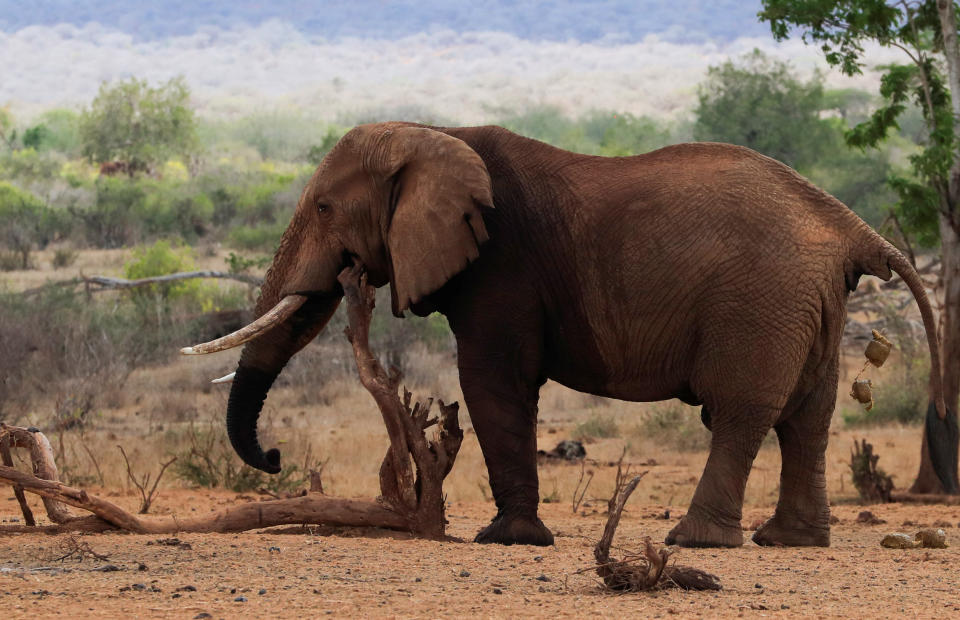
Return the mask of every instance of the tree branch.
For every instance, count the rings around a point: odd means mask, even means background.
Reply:
[[[44,292],[53,288],[76,286],[82,284],[86,285],[90,293],[108,290],[121,290],[137,288],[154,284],[159,284],[199,278],[226,279],[241,282],[251,286],[261,286],[262,278],[250,275],[208,270],[185,272],[131,280],[106,276],[82,276],[68,280],[50,283],[23,291],[23,296],[29,296]]]

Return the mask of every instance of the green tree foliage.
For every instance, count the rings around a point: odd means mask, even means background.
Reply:
[[[55,151],[61,153],[70,158],[81,156],[80,137],[80,115],[72,110],[64,109],[53,109],[45,112],[38,117],[35,125],[25,130],[22,140],[24,147],[31,148],[37,151]]]
[[[798,79],[790,65],[767,56],[757,49],[742,58],[709,68],[706,80],[699,86],[699,102],[692,133],[697,140],[726,142],[749,147],[793,167],[848,205],[873,225],[879,226],[886,218],[886,205],[893,201],[893,194],[885,183],[889,168],[887,153],[876,152],[868,154],[853,152],[843,143],[848,118],[866,117],[865,105],[868,99],[859,91],[824,91],[821,75],[815,74],[806,82]]]
[[[959,160],[950,95],[942,70],[943,40],[936,0],[890,3],[877,0],[847,0],[831,2],[816,0],[764,0],[760,18],[770,22],[773,34],[779,40],[787,39],[792,29],[800,29],[805,42],[818,44],[824,52],[827,62],[849,75],[860,74],[864,65],[864,43],[871,41],[903,50],[911,62],[886,66],[880,89],[883,104],[846,134],[848,144],[863,149],[877,146],[900,128],[899,121],[911,105],[916,105],[922,112],[927,132],[921,138],[922,150],[910,156],[911,174],[890,175],[889,184],[899,197],[898,212],[907,229],[920,236],[921,241],[932,242],[938,235],[938,213],[952,214],[956,205],[949,204],[949,171]]]
[[[112,85],[103,84],[89,108],[83,111],[80,121],[80,133],[84,155],[93,163],[115,160],[127,162],[130,172],[151,171],[159,164],[174,156],[186,157],[196,149],[196,128],[193,112],[189,105],[189,90],[182,78],[176,78],[159,87],[151,87],[144,81],[132,79]]]
[[[749,147],[798,169],[808,167],[821,157],[823,143],[829,139],[830,127],[818,116],[824,105],[824,92],[820,76],[816,75],[806,82],[798,80],[789,65],[771,58],[757,49],[735,62],[731,61],[710,68],[705,81],[700,85],[693,132],[695,140],[726,142]]]
[[[21,269],[30,268],[30,254],[33,249],[46,247],[49,243],[64,233],[67,224],[61,214],[51,209],[39,199],[27,192],[21,190],[8,183],[0,182],[0,243],[18,260],[9,263]]]
[[[647,118],[607,111],[595,111],[578,118],[567,117],[555,107],[541,106],[529,109],[522,113],[504,117],[497,123],[517,133],[570,151],[605,156],[620,156],[641,154],[667,145],[677,141],[669,128]]]

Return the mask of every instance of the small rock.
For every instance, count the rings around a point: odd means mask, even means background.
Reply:
[[[544,574],[542,574],[537,577],[536,576],[536,580],[543,582],[550,582],[553,580],[552,579]]]
[[[422,582],[422,578],[418,577],[416,577],[414,581],[418,583]]]
[[[202,620],[210,618],[212,618],[211,614],[210,614],[206,612],[201,612],[194,616],[194,620]]]
[[[176,589],[176,591],[181,592],[193,592],[198,591],[196,587],[188,584],[188,585],[183,586]]]
[[[147,586],[145,584],[141,583],[135,583],[131,586],[133,590],[142,591],[146,590]]]
[[[138,565],[137,570],[141,572],[146,571],[148,570],[148,566],[143,563],[138,563]]]
[[[499,595],[502,594],[502,590],[499,588],[493,588],[492,592],[495,594]]]
[[[841,520],[835,515],[831,515],[829,522],[832,525],[838,524]]]
[[[262,588],[258,591],[258,595],[265,595],[267,592],[267,590],[263,588]]]
[[[545,587],[541,585],[538,589],[539,592],[543,593],[547,591]]]
[[[539,555],[533,558],[534,561],[538,562],[542,562],[543,560],[543,556],[539,556]]]
[[[247,598],[243,596],[237,596],[234,600],[234,602],[247,602]]]
[[[173,599],[181,598],[183,596],[179,593],[175,593],[170,597]]]
[[[99,572],[114,572],[122,570],[117,566],[113,564],[108,564],[103,566],[91,569],[92,571]]]
[[[756,583],[754,587],[757,589],[761,589],[763,588],[762,584],[758,583]]]
[[[272,546],[267,550],[271,553],[280,553],[281,551],[280,547]]]
[[[469,571],[465,570],[461,570],[459,574],[459,576],[463,578],[470,577],[471,573]]]
[[[920,543],[908,535],[903,533],[892,533],[885,535],[881,542],[882,547],[894,549],[910,549],[919,547]]]

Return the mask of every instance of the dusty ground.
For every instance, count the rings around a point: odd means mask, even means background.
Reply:
[[[0,537],[0,604],[8,617],[96,615],[150,617],[298,617],[323,615],[412,616],[627,616],[659,617],[673,614],[702,617],[753,615],[942,617],[960,611],[960,576],[955,569],[960,559],[957,542],[960,507],[899,505],[895,504],[868,507],[887,524],[867,525],[855,521],[862,506],[847,504],[834,507],[833,547],[825,549],[760,548],[750,543],[737,550],[681,550],[676,560],[719,575],[725,589],[720,593],[668,592],[616,595],[603,592],[592,573],[576,573],[591,564],[592,549],[605,521],[597,501],[576,515],[568,504],[547,504],[541,515],[558,537],[551,548],[482,546],[466,542],[429,542],[383,531],[291,527],[232,535],[180,535],[180,544],[153,536],[110,534],[75,537],[105,559],[73,556],[59,559],[71,550],[70,537],[27,534]],[[634,503],[629,504],[615,542],[633,548],[647,535],[661,541],[686,507]],[[258,498],[226,492],[167,490],[157,505],[158,513],[208,511]],[[945,550],[887,550],[878,544],[887,531],[912,531],[930,524],[945,528],[954,546]],[[450,534],[467,542],[494,512],[490,503],[454,503],[449,508]],[[770,507],[746,509],[743,523],[748,527],[771,513]],[[18,514],[12,498],[0,507],[0,517],[8,523]],[[136,497],[125,495],[110,499],[135,510]]]

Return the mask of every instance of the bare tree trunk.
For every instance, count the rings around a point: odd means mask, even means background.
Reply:
[[[940,229],[942,249],[942,275],[944,286],[944,301],[940,324],[942,349],[941,348],[942,380],[945,403],[948,409],[947,415],[956,416],[958,403],[960,399],[960,239],[949,220],[941,215]],[[910,489],[910,493],[934,493],[941,494],[947,492],[935,470],[930,455],[926,425],[923,432],[920,469],[913,484]],[[938,370],[931,368],[931,373]]]
[[[940,214],[940,228],[944,301],[941,319],[942,368],[930,372],[941,371],[945,403],[951,416],[957,416],[958,398],[960,394],[960,237],[956,220],[956,208],[960,199],[960,157],[956,152],[949,174],[946,202],[948,212]],[[951,93],[952,112],[955,119],[954,131],[960,137],[960,46],[958,42],[956,20],[953,0],[938,0],[937,4],[944,41],[944,53],[948,69],[948,81]],[[923,434],[920,469],[909,492],[914,493],[942,493],[946,490],[935,471],[930,455],[926,426]]]

